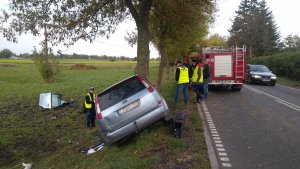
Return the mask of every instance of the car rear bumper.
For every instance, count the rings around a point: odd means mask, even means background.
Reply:
[[[108,130],[103,132],[102,133],[103,140],[104,140],[106,144],[111,144],[131,134],[132,133],[137,132],[151,124],[160,119],[168,115],[169,111],[165,106],[160,106],[155,109],[149,112],[145,115],[137,119],[118,129],[113,131]]]

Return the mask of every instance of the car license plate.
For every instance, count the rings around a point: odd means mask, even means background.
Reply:
[[[263,82],[269,82],[271,80],[269,79],[262,79]]]
[[[140,103],[140,100],[138,100],[122,108],[118,111],[118,114],[121,115],[134,109],[138,107],[139,107]]]

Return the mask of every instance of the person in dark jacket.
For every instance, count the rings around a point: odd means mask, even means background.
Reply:
[[[204,59],[204,63],[203,76],[204,92],[204,100],[207,100],[209,91],[208,90],[208,86],[211,80],[210,74],[211,72],[211,67],[208,63],[207,59]]]
[[[95,100],[94,87],[90,87],[86,96],[85,97],[85,108],[87,111],[87,126],[88,128],[93,127],[95,127],[95,118],[96,114],[95,107]]]

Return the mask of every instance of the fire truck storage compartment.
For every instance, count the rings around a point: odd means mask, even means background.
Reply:
[[[214,59],[215,60],[214,65],[214,77],[232,77],[232,56],[230,55],[216,55]]]

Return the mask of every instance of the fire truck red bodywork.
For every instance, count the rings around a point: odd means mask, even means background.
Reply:
[[[240,91],[246,79],[246,48],[244,45],[242,48],[234,47],[227,49],[222,48],[224,47],[211,47],[203,48],[201,53],[200,51],[198,55],[189,56],[184,59],[184,62],[190,63],[192,59],[200,59],[202,60],[207,59],[208,63],[211,67],[211,79],[210,86],[219,86],[219,85],[231,87],[233,90]]]

